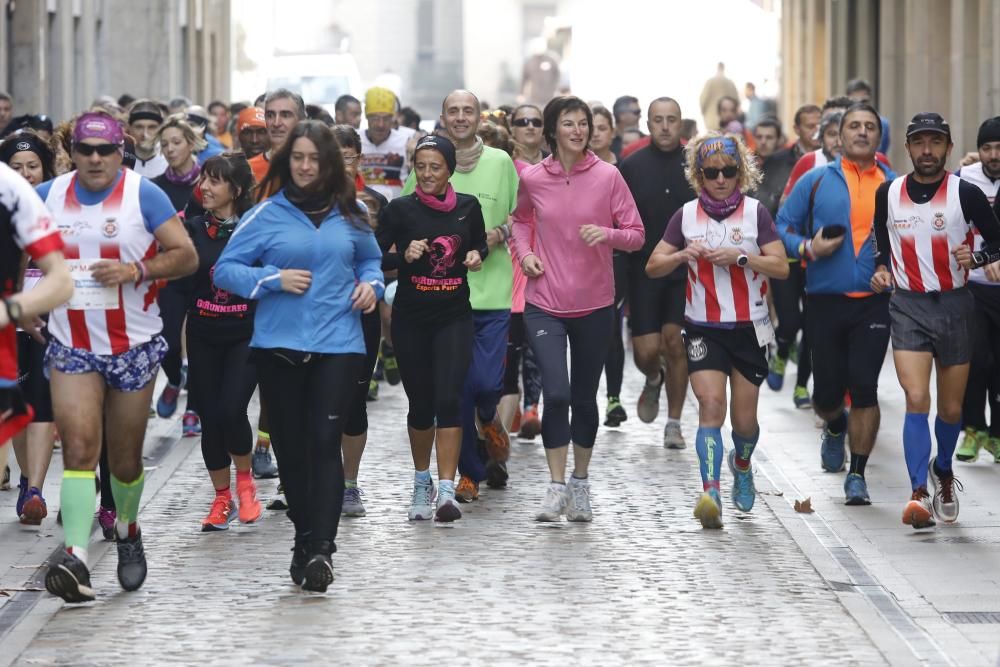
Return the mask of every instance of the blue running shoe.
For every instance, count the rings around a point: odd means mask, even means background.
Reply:
[[[734,504],[740,511],[747,512],[751,511],[755,501],[756,492],[753,477],[752,467],[744,471],[737,468],[735,462],[735,450],[731,449],[727,457],[729,466],[733,479],[732,499]]]
[[[769,365],[769,372],[766,380],[769,388],[775,391],[780,391],[783,386],[784,377],[786,370],[787,360],[775,354]]]
[[[159,417],[166,419],[170,418],[175,414],[181,387],[167,383],[156,403],[156,412]]]
[[[845,466],[846,454],[846,449],[845,445],[846,433],[835,435],[830,432],[828,428],[824,428],[821,443],[821,464],[823,469],[828,472],[839,472],[843,470]]]
[[[702,493],[694,510],[694,515],[700,522],[705,529],[721,529],[723,525],[722,520],[722,511],[721,500],[717,489],[712,488]]]
[[[848,473],[844,482],[845,504],[851,506],[871,505],[871,501],[868,492],[866,480],[863,476],[855,473]]]
[[[24,504],[27,498],[29,488],[28,485],[28,479],[21,474],[18,487],[18,497],[16,503],[16,513],[19,519],[21,517]]]

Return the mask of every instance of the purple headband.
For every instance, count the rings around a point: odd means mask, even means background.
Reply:
[[[103,139],[109,143],[120,145],[124,142],[124,133],[119,123],[109,116],[99,113],[88,112],[80,116],[75,123],[73,134],[73,142],[78,143],[91,138]]]
[[[740,159],[738,149],[734,140],[728,137],[714,137],[705,141],[699,149],[697,159],[698,166],[702,165],[706,159],[717,153],[722,153],[728,155],[738,162]]]

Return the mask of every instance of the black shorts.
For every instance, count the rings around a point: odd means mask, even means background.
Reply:
[[[813,400],[819,412],[830,411],[842,404],[846,392],[850,391],[852,406],[859,408],[877,407],[877,391],[878,381],[890,338],[889,296],[884,294],[861,298],[854,298],[837,294],[819,294],[807,296],[808,311],[807,324],[812,351],[814,382]]]
[[[962,288],[945,292],[920,293],[897,289],[890,298],[889,309],[891,320],[891,339],[894,350],[924,352],[930,352],[944,367],[969,363],[971,356],[971,325],[975,305],[973,296],[968,289]]]
[[[761,385],[768,373],[768,365],[765,347],[760,346],[753,326],[742,326],[732,329],[726,329],[704,326],[688,322],[685,326],[684,338],[687,351],[689,376],[698,371],[712,370],[719,371],[731,376],[734,369],[745,378],[757,386]]]
[[[686,296],[686,279],[677,280],[670,276],[654,279],[647,276],[645,272],[647,258],[637,254],[629,256],[630,266],[628,281],[629,320],[632,336],[639,336],[660,333],[665,324],[685,325],[684,315]]]
[[[25,401],[33,407],[35,414],[33,421],[41,423],[54,421],[52,410],[49,382],[44,373],[44,360],[47,344],[38,342],[27,333],[18,331],[17,335],[18,355],[18,383]]]

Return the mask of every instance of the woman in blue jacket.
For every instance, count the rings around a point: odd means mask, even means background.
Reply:
[[[364,209],[356,200],[354,184],[346,176],[342,154],[330,130],[322,122],[300,121],[283,147],[272,156],[270,168],[261,188],[277,193],[245,214],[216,265],[214,284],[246,298],[258,300],[251,343],[263,397],[269,408],[273,441],[291,517],[296,531],[290,575],[305,590],[324,592],[333,579],[331,559],[342,508],[344,481],[341,447],[342,428],[351,395],[362,373],[365,350],[360,313],[371,311],[384,291],[380,251]]]

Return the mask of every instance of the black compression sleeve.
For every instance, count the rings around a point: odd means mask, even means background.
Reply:
[[[398,247],[396,252],[389,252],[395,241],[395,236],[397,232],[395,228],[393,211],[388,205],[379,211],[378,218],[378,225],[375,231],[376,239],[383,253],[382,264],[383,271],[389,271],[398,270],[400,263],[400,255]]]
[[[888,224],[888,193],[891,182],[885,182],[876,190],[873,224],[873,236],[876,254],[876,266],[890,266],[891,257]]]
[[[964,217],[974,225],[983,238],[986,249],[992,253],[1000,250],[1000,223],[987,198],[980,188],[966,181],[961,181],[959,185],[959,197]]]

